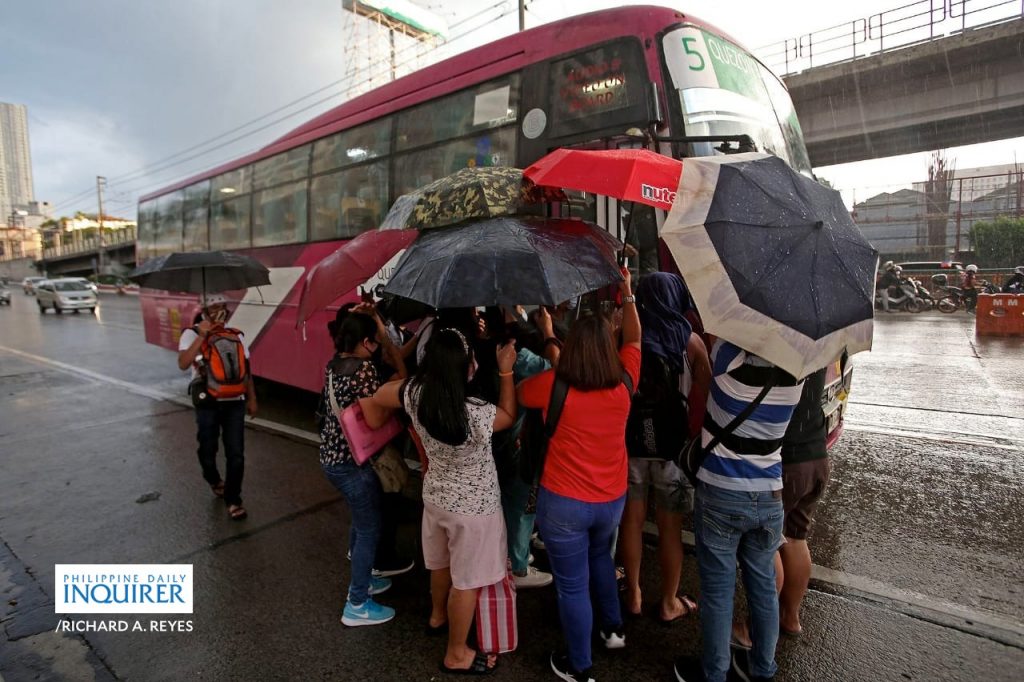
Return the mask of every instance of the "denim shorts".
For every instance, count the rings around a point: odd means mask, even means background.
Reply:
[[[672,461],[649,458],[629,458],[627,501],[641,501],[646,499],[649,490],[653,490],[656,508],[672,513],[681,513],[693,510],[693,490],[681,469]]]

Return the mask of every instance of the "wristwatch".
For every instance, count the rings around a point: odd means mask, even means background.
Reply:
[[[635,303],[636,299],[635,295],[626,295],[628,296],[623,296],[622,299],[623,304],[630,303]]]

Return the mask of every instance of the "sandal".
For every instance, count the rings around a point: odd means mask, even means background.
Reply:
[[[447,621],[438,626],[430,626],[429,621],[425,627],[425,634],[430,637],[446,636],[449,631],[449,624]]]
[[[247,512],[241,504],[235,505],[228,505],[228,514],[231,520],[241,520],[247,518]]]
[[[223,480],[218,483],[211,485],[211,489],[214,495],[219,498],[223,498],[225,493],[225,484]]]
[[[669,625],[681,619],[689,616],[698,613],[699,609],[697,601],[690,595],[684,593],[677,597],[683,607],[683,613],[675,618],[665,619],[658,616],[659,622],[664,625]]]
[[[442,659],[440,666],[441,671],[448,674],[471,675],[490,675],[497,667],[497,659],[493,667],[488,667],[488,655],[478,651],[475,655],[473,660],[469,668],[451,668],[446,665]]]

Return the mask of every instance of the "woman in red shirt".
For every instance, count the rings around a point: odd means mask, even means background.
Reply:
[[[593,617],[589,591],[593,588],[599,611],[600,633],[608,649],[626,646],[610,545],[624,509],[628,467],[624,435],[632,397],[622,378],[625,371],[635,388],[639,379],[641,329],[627,271],[623,269],[624,281],[620,284],[624,305],[622,326],[623,346],[617,350],[612,328],[607,318],[596,316],[578,320],[566,340],[557,369],[541,373],[523,382],[518,389],[519,402],[526,407],[542,408],[546,419],[555,378],[569,386],[558,425],[549,443],[537,501],[537,522],[547,549],[558,593],[559,610],[568,652],[551,654],[551,667],[559,677],[569,682],[591,682],[591,638]]]

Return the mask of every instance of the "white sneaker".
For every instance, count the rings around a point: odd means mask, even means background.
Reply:
[[[621,649],[626,646],[625,636],[624,632],[621,628],[608,634],[603,630],[599,631],[601,637],[604,642],[605,648],[610,650]]]
[[[544,572],[530,566],[527,570],[526,574],[522,576],[513,573],[514,581],[517,589],[525,589],[543,587],[550,585],[553,581],[553,574]]]
[[[528,556],[528,560],[527,561],[528,565],[533,565],[535,561],[535,557],[531,552]]]
[[[534,533],[531,537],[531,545],[534,550],[543,551],[547,550],[545,544],[538,534]]]

